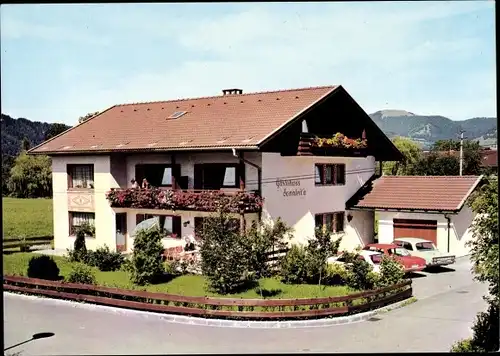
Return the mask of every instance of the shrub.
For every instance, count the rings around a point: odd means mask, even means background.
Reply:
[[[108,246],[104,245],[105,246],[100,247],[94,251],[88,251],[86,256],[85,263],[91,266],[97,267],[101,271],[116,271],[120,268],[124,261],[124,256],[119,252],[114,252],[110,251]]]
[[[201,240],[200,255],[201,253],[201,267],[202,273],[206,276],[209,288],[218,293],[223,294],[231,293],[240,290],[251,283],[255,279],[255,275],[252,271],[253,263],[252,255],[249,242],[246,238],[246,234],[242,234],[235,228],[233,223],[226,212],[225,206],[223,203],[219,208],[219,212],[208,218],[200,232]]]
[[[355,290],[370,290],[374,288],[373,282],[373,275],[369,273],[372,272],[372,267],[365,261],[356,257],[352,262],[348,263],[347,266],[348,273],[346,282],[349,287]]]
[[[85,240],[85,236],[92,236],[95,234],[95,230],[93,226],[86,223],[79,226],[75,229],[76,238],[74,244],[74,249],[72,252],[68,250],[68,254],[71,261],[80,262],[84,262],[86,258],[87,252],[86,244]]]
[[[396,259],[387,256],[383,256],[380,265],[380,277],[378,283],[379,286],[382,287],[393,285],[402,282],[404,278],[405,273],[404,268]]]
[[[95,274],[90,267],[82,263],[76,263],[73,267],[70,273],[67,278],[67,282],[71,283],[92,284],[96,284]]]
[[[325,284],[330,285],[342,285],[346,284],[347,278],[348,276],[348,272],[344,265],[334,263],[332,264],[328,264],[327,266],[324,280]]]
[[[144,285],[155,282],[163,276],[164,268],[161,256],[162,256],[164,249],[162,242],[162,235],[158,227],[156,226],[151,228],[138,231],[134,239],[134,244],[133,253],[131,261],[132,266],[131,271],[131,281],[135,284],[140,285]]]
[[[285,256],[281,261],[280,272],[283,283],[294,284],[306,283],[307,281],[306,259],[307,259],[305,247],[297,245],[292,245],[292,246]]]
[[[279,218],[272,224],[258,225],[254,225],[247,233],[246,239],[250,245],[250,248],[252,252],[252,268],[256,275],[256,278],[269,277],[277,272],[269,262],[269,257],[273,252],[287,249],[288,245],[286,241],[289,237],[293,230],[289,227]],[[278,255],[275,259],[277,267],[279,266],[283,257]]]
[[[283,261],[281,275],[285,283],[321,283],[327,272],[327,258],[337,254],[342,237],[333,240],[330,232],[326,229],[316,229],[315,234],[315,238],[310,239],[306,247],[301,247],[295,246],[295,250],[289,250]]]
[[[59,273],[60,271],[54,259],[50,256],[44,255],[39,255],[41,256],[32,257],[29,262],[27,273],[28,277],[32,278],[36,278],[50,280],[55,280],[59,279]]]

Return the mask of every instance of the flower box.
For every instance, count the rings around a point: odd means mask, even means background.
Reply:
[[[233,193],[221,191],[194,191],[168,190],[156,188],[148,189],[141,189],[131,188],[129,189],[111,189],[106,195],[106,197],[112,207],[119,208],[153,209],[174,210],[190,210],[212,212],[217,211],[221,204],[225,205],[230,213],[250,213],[260,211],[263,201],[261,197],[252,192],[245,192],[241,191]]]

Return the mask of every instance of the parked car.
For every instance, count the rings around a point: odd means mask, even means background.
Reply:
[[[408,250],[411,255],[423,258],[426,260],[427,267],[431,267],[444,266],[449,265],[455,263],[456,256],[452,254],[442,252],[435,246],[433,242],[424,239],[411,237],[407,237],[403,238],[398,238],[393,241],[393,243]]]
[[[426,260],[420,257],[410,255],[409,251],[395,244],[386,244],[376,243],[374,244],[369,244],[364,247],[363,250],[368,251],[374,251],[379,252],[387,256],[392,256],[399,262],[404,266],[405,273],[411,272],[422,271],[426,266]]]
[[[365,251],[361,250],[358,257],[359,258],[367,262],[372,268],[374,272],[380,272],[380,263],[382,259],[382,253],[374,251]],[[344,265],[346,262],[344,256],[340,255],[341,256],[330,257],[327,261],[328,263]]]

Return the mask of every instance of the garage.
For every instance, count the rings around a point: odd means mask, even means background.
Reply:
[[[472,240],[474,236],[472,225],[475,215],[466,202],[475,189],[487,181],[481,176],[381,176],[366,182],[346,203],[346,209],[355,210],[374,211],[377,238],[378,243],[391,243],[395,238],[408,237],[416,237],[431,241],[442,251],[451,253],[458,257],[464,256],[470,253],[468,242]]]
[[[437,220],[428,220],[406,219],[393,219],[393,234],[394,238],[407,237],[415,237],[420,238],[431,241],[437,246]]]

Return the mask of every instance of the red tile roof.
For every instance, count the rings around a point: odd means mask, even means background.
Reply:
[[[484,149],[480,151],[481,157],[481,165],[484,167],[497,167],[498,165],[498,157],[497,150],[490,150]],[[442,156],[450,155],[459,158],[460,154],[460,152],[458,151],[452,150],[450,151],[437,151],[438,154]],[[428,151],[423,153],[425,154],[423,155],[429,155],[433,152]]]
[[[481,158],[482,158],[481,162],[483,167],[498,167],[498,155],[497,150],[483,150],[481,153]]]
[[[465,201],[482,179],[483,176],[383,176],[369,182],[352,198],[347,203],[348,208],[407,210],[448,211],[459,211],[462,207]]]
[[[139,150],[177,150],[203,148],[257,148],[257,145],[299,114],[335,90],[339,85],[309,88],[284,90],[269,92],[251,93],[155,102],[116,105],[81,124],[32,149],[29,153],[96,152]],[[177,119],[168,119],[173,113],[186,111],[186,113]]]

